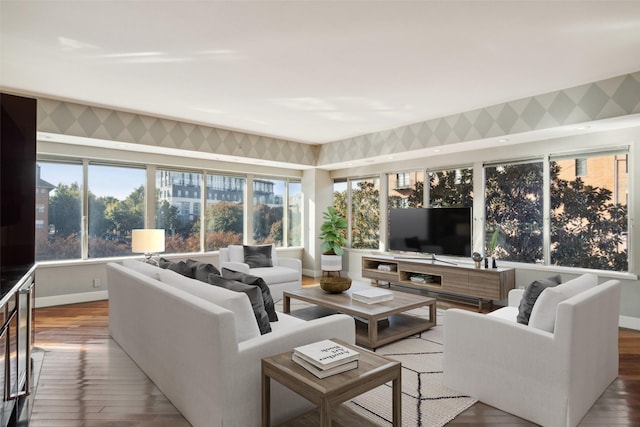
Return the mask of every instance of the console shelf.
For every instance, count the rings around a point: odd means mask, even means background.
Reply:
[[[515,287],[515,270],[511,268],[477,268],[469,264],[451,265],[438,261],[427,259],[397,258],[390,256],[378,256],[374,257],[364,256],[362,260],[362,277],[397,285],[477,299],[480,301],[480,308],[483,300],[496,301],[508,298],[508,292]],[[424,284],[418,281],[411,277],[425,277]]]

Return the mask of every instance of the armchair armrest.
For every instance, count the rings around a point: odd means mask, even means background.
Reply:
[[[223,267],[224,268],[240,272],[247,274],[250,274],[250,269],[248,264],[244,263],[228,261],[226,262],[221,262],[221,271]]]
[[[524,289],[513,289],[509,291],[508,298],[508,306],[513,307],[518,307],[522,298],[524,293]]]
[[[301,273],[302,273],[302,265],[300,260],[299,259],[291,258],[287,258],[282,257],[278,258],[278,265],[285,267],[291,268]]]

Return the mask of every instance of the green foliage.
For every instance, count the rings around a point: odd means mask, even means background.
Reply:
[[[49,224],[54,225],[57,234],[64,237],[74,235],[80,235],[81,219],[82,212],[81,203],[81,192],[80,187],[77,182],[69,185],[60,183],[56,189],[55,193],[49,200]]]
[[[353,189],[351,194],[352,200],[352,227],[351,234],[352,238],[351,245],[354,248],[369,249],[377,249],[379,246],[379,228],[380,220],[379,197],[379,191],[373,182],[366,180],[357,182],[357,188]]]
[[[458,169],[459,173],[454,170],[441,171],[429,174],[430,188],[430,206],[435,207],[473,207],[473,170],[469,168]]]
[[[628,260],[626,234],[627,230],[627,206],[612,203],[612,192],[607,189],[585,185],[579,177],[572,181],[559,179],[556,172],[552,180],[551,203],[552,212],[551,221],[551,263],[557,265],[619,271],[628,271]],[[552,171],[558,171],[556,166]]]
[[[253,239],[256,244],[270,243],[274,243],[278,246],[282,245],[282,240],[283,232],[282,228],[283,210],[282,206],[271,207],[266,204],[259,204],[254,211],[254,222]],[[277,223],[278,223],[275,228],[272,226]]]
[[[243,205],[230,202],[218,202],[211,205],[206,208],[207,232],[221,232],[230,231],[241,235],[243,232],[243,220],[244,214],[243,209]]]
[[[342,255],[344,252],[343,246],[347,244],[347,241],[345,235],[347,228],[347,223],[344,217],[332,206],[328,206],[326,211],[322,213],[324,221],[321,227],[321,231],[319,237],[322,241],[321,248],[322,253],[326,255]]]
[[[543,171],[542,162],[507,165],[499,167],[486,168],[485,206],[486,212],[486,226],[485,235],[487,239],[486,244],[488,253],[491,243],[494,238],[496,243],[493,253],[489,254],[504,260],[529,263],[534,263],[542,260],[542,246],[543,240],[542,229],[542,178]]]

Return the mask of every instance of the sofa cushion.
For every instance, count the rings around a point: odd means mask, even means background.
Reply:
[[[192,272],[192,277],[203,282],[208,283],[208,278],[209,274],[213,274],[220,275],[219,271],[216,267],[211,264],[191,259],[187,259],[186,264],[191,268]]]
[[[209,274],[209,283],[212,285],[222,287],[233,291],[245,293],[249,298],[259,330],[262,335],[271,332],[271,326],[269,320],[269,318],[264,305],[261,291],[259,287],[242,283],[238,281],[230,279],[214,274]]]
[[[300,281],[300,272],[292,268],[277,266],[272,267],[268,267],[251,269],[251,274],[262,278],[268,285]]]
[[[244,245],[230,245],[227,247],[229,260],[231,262],[236,262],[245,263],[244,252]],[[274,244],[268,245],[261,245],[264,246],[271,246],[271,261],[273,266],[279,265],[278,263],[277,252]]]
[[[561,278],[559,274],[548,278],[536,280],[526,287],[519,305],[518,310],[517,322],[526,325],[529,323],[531,312],[536,301],[544,289],[555,286],[561,283]]]
[[[138,260],[132,260],[126,259],[121,262],[123,266],[138,272],[147,276],[154,279],[159,280],[159,272],[162,270],[158,267]]]
[[[163,269],[168,269],[175,272],[180,274],[186,277],[193,278],[193,273],[191,267],[187,265],[185,261],[171,261],[164,258],[160,258],[159,262],[159,267]]]
[[[250,268],[268,267],[272,267],[273,265],[271,257],[271,252],[272,248],[271,245],[243,245],[244,257],[244,262],[249,265]]]
[[[234,313],[237,341],[241,342],[261,335],[254,315],[250,301],[245,294],[231,291],[220,287],[212,286],[196,280],[188,278],[170,270],[160,270],[160,281],[174,287],[182,290],[226,309]]]
[[[532,310],[529,322],[529,326],[549,332],[553,333],[555,326],[556,310],[559,303],[597,285],[598,279],[594,274],[585,274],[567,282],[554,287],[547,288],[541,293]]]
[[[270,322],[275,322],[279,320],[275,309],[275,305],[269,288],[265,281],[260,277],[224,268],[222,270],[222,276],[226,278],[241,282],[245,284],[258,287],[261,291],[265,309],[267,313]]]

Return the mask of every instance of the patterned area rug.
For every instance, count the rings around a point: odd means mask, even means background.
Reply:
[[[387,356],[402,363],[402,425],[409,427],[432,427],[443,426],[477,401],[447,388],[442,385],[442,362],[443,310],[437,310],[437,325],[427,331],[376,349],[376,353]],[[391,426],[392,414],[392,393],[391,382],[359,396],[346,404],[352,410],[381,426]],[[308,306],[308,304],[291,299],[291,311]],[[410,311],[412,315],[428,317],[428,309],[419,309]],[[277,309],[281,310],[281,303]]]

